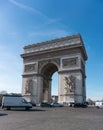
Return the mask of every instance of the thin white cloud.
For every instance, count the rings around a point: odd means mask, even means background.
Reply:
[[[50,18],[46,15],[37,9],[29,6],[16,1],[17,0],[7,0],[12,4],[13,4],[18,7],[32,12],[37,15],[38,15],[47,20],[47,23],[45,24],[52,24],[57,22],[61,20],[59,19],[52,19]]]
[[[41,12],[29,6],[23,4],[14,0],[9,0],[9,2],[19,7],[20,8],[24,9],[38,13],[42,14],[41,13]]]
[[[40,11],[27,5],[21,3],[16,1],[17,0],[9,0],[9,2],[15,5],[20,8],[30,11],[32,11],[34,13],[44,17],[45,18],[49,18],[47,16]]]
[[[60,37],[63,36],[61,37],[66,36],[72,33],[70,32],[68,32],[64,30],[58,29],[54,29],[56,30],[49,30],[45,31],[45,34],[44,31],[40,31],[34,32],[29,33],[29,36],[33,37],[31,36],[35,37],[33,36],[41,36],[39,37],[44,36],[45,37],[46,36],[50,36],[54,37],[52,36],[56,37]]]

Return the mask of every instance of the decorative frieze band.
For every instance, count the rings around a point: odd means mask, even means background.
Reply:
[[[42,51],[50,49],[58,48],[61,47],[73,45],[80,43],[80,37],[75,37],[77,38],[69,39],[66,40],[55,42],[56,41],[52,42],[48,42],[44,44],[38,44],[26,47],[25,49],[25,53],[35,52]]]

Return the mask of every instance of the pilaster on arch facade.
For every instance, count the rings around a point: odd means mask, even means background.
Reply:
[[[47,102],[51,102],[51,87],[52,77],[53,73],[57,71],[58,73],[58,102],[62,103],[67,104],[70,102],[76,102],[81,103],[85,102],[86,98],[86,86],[85,79],[86,81],[85,67],[85,63],[87,59],[87,54],[81,37],[79,33],[75,35],[69,36],[66,37],[53,40],[35,44],[29,45],[24,47],[24,52],[21,56],[23,59],[23,65],[22,86],[22,94],[25,98],[33,103],[40,103],[44,101]]]

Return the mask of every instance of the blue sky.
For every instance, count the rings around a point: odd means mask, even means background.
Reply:
[[[5,90],[8,92],[21,92],[22,82],[22,71],[23,65],[22,60],[20,56],[23,52],[23,47],[27,45],[35,43],[49,40],[79,33],[81,34],[85,45],[88,56],[88,60],[86,63],[86,73],[87,77],[86,82],[87,98],[90,98],[94,100],[101,99],[103,98],[103,60],[102,56],[103,50],[103,1],[101,0],[45,0],[0,0],[0,91]],[[57,84],[57,73],[53,77],[53,94],[58,93],[55,91]]]

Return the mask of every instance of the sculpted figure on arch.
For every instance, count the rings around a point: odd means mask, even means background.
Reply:
[[[71,92],[74,92],[75,86],[75,77],[71,75],[69,76],[67,78],[67,75],[64,79],[65,83],[65,89],[64,87],[65,91],[65,94],[67,94]]]
[[[26,80],[25,91],[26,94],[31,94],[32,90],[33,83],[32,79],[28,79]]]

